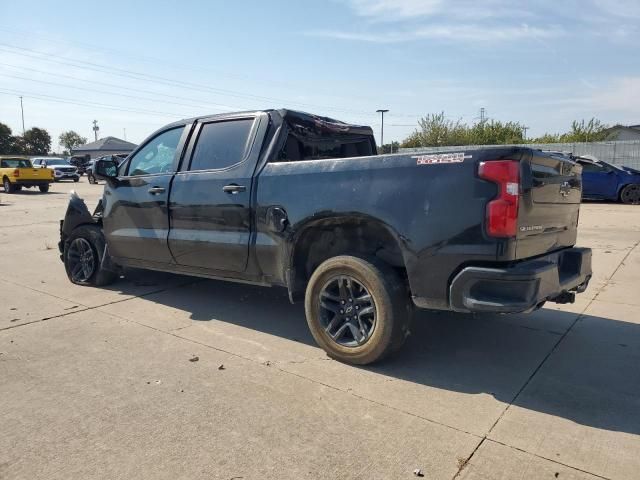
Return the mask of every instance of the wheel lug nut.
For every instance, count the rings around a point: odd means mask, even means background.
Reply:
[[[341,309],[340,312],[340,314],[344,314],[344,310]]]
[[[345,305],[343,304],[347,303],[343,300],[341,300],[341,304]]]
[[[353,302],[353,299],[351,298],[349,298],[349,302]]]
[[[358,309],[361,307],[357,306],[355,308],[356,310],[360,310]]]

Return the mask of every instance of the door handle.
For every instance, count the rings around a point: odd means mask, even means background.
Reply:
[[[165,192],[165,188],[161,187],[153,187],[149,189],[148,192],[153,195],[160,194]]]
[[[241,185],[234,184],[230,184],[223,187],[223,190],[225,193],[236,194],[239,192],[243,192],[246,191],[246,187]]]

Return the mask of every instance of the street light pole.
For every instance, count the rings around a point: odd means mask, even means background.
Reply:
[[[381,148],[385,147],[384,146],[383,136],[384,134],[384,113],[388,112],[390,110],[386,109],[379,109],[375,111],[381,114]]]
[[[23,98],[24,97],[20,96],[21,113],[22,119],[22,123],[23,137],[25,133],[24,115],[23,104]]]

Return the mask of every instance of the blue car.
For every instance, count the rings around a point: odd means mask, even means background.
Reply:
[[[626,204],[640,204],[640,171],[627,167],[609,164],[605,162],[590,159],[583,157],[572,157],[582,166],[583,194],[583,199],[619,201]]]

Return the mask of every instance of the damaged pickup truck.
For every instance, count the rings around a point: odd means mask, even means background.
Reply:
[[[371,128],[288,110],[266,110],[194,118],[173,123],[155,132],[121,164],[99,159],[93,168],[96,177],[106,180],[103,198],[92,215],[79,197],[73,195],[61,227],[60,253],[69,279],[75,284],[100,286],[116,280],[126,266],[287,288],[292,302],[304,300],[308,324],[316,341],[331,357],[354,364],[371,364],[400,348],[408,334],[412,307],[463,312],[530,312],[548,302],[568,303],[586,289],[591,276],[591,250],[575,247],[582,186],[581,167],[570,159],[525,148],[462,150],[455,153],[378,155]]]

